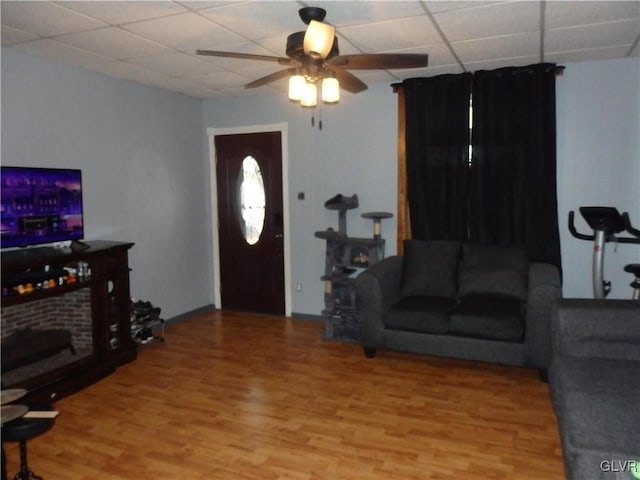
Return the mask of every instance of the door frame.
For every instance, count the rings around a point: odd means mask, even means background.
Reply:
[[[289,204],[288,145],[288,125],[285,121],[281,123],[238,127],[216,128],[207,128],[209,151],[209,156],[211,204],[211,221],[213,248],[214,304],[218,308],[222,308],[221,295],[220,254],[218,224],[217,178],[216,165],[215,137],[221,135],[273,132],[279,132],[281,136],[282,168],[282,189],[284,240],[284,282],[285,316],[290,317],[292,312],[291,275],[290,212]]]

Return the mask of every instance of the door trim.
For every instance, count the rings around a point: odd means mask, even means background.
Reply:
[[[214,304],[217,308],[221,308],[220,269],[220,258],[218,224],[217,180],[216,165],[215,136],[226,135],[271,132],[279,132],[281,136],[282,166],[282,180],[284,239],[284,281],[285,315],[290,318],[292,310],[291,279],[291,263],[290,224],[288,158],[288,123],[282,123],[239,127],[217,128],[207,128],[209,151],[210,185],[211,199],[211,221],[213,248]]]

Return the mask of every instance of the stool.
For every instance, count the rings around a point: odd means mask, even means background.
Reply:
[[[37,475],[29,469],[27,461],[27,440],[35,437],[47,431],[54,425],[54,418],[19,418],[2,425],[2,434],[3,480],[7,478],[4,469],[4,441],[19,441],[20,455],[20,471],[14,476],[14,480],[28,480],[32,479],[39,480],[43,478]],[[40,406],[32,406],[30,410],[45,411],[53,410],[52,406]]]
[[[629,264],[624,267],[625,272],[633,274],[635,277],[633,281],[630,285],[633,290],[632,300],[640,300],[640,264]]]

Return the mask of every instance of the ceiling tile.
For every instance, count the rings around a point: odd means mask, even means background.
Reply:
[[[145,81],[154,86],[161,88],[175,91],[182,92],[186,89],[191,88],[196,88],[199,84],[181,78],[171,77],[159,74],[154,74],[152,77]],[[199,85],[200,89],[205,89],[206,87]],[[145,77],[149,74],[145,73],[143,74]]]
[[[1,30],[1,42],[3,46],[6,46],[29,41],[35,40],[39,38],[37,35],[23,31],[19,29],[4,25],[2,25]]]
[[[540,33],[529,33],[488,38],[458,42],[453,42],[451,45],[457,55],[463,63],[509,58],[538,55],[540,54]]]
[[[223,95],[218,92],[200,85],[184,85],[182,86],[176,86],[175,89],[177,91],[191,97],[203,99],[209,99],[219,97]]]
[[[288,34],[305,29],[297,11],[308,1],[247,0],[175,1],[145,0],[97,0],[23,1],[1,0],[2,44],[23,52],[86,68],[97,72],[202,98],[255,95],[286,92],[288,80],[284,79],[256,89],[243,89],[244,84],[284,68],[275,62],[196,56],[196,48],[284,57]],[[640,55],[640,1],[564,1],[542,0],[503,1],[431,0],[314,0],[313,5],[327,9],[327,22],[336,25],[341,54],[378,53],[429,53],[429,68],[353,71],[367,83],[390,83],[414,76],[428,76],[540,62],[540,34],[544,32],[545,61],[564,63]],[[547,23],[541,31],[541,13]],[[443,37],[433,23],[440,27]]]
[[[285,31],[293,32],[298,31],[303,31],[306,27],[298,15],[296,6],[293,2],[273,1],[261,1],[248,4],[244,3],[232,3],[219,7],[200,11],[200,14],[219,24],[224,26],[228,29],[237,33],[250,40],[256,40],[276,36]],[[251,15],[247,15],[247,9],[251,9]]]
[[[257,62],[237,60],[235,63],[231,64],[225,63],[223,69],[225,71],[233,72],[243,76],[249,80],[253,80],[272,73],[289,68],[289,67],[279,65],[274,63],[264,62]],[[211,69],[213,73],[220,70]]]
[[[432,44],[440,42],[440,37],[427,16],[422,16],[364,25],[359,26],[345,27],[340,30],[341,34],[357,47],[364,53],[378,53]]]
[[[525,66],[534,64],[540,62],[539,56],[529,56],[509,58],[499,59],[488,61],[468,62],[465,66],[466,70],[471,72],[479,70],[490,70],[507,67],[518,66]]]
[[[470,0],[466,1],[462,0],[437,0],[433,1],[425,1],[428,10],[432,13],[438,13],[447,11],[458,10],[475,7],[498,3],[501,3],[498,1],[490,1]]]
[[[162,44],[178,50],[185,50],[194,51],[198,49],[223,49],[224,46],[245,41],[246,39],[215,23],[195,13],[186,13],[173,16],[139,22],[127,25],[126,29]]]
[[[230,0],[215,0],[210,1],[202,0],[188,0],[182,1],[178,2],[185,7],[191,9],[189,10],[198,11],[215,7],[220,6],[228,5],[230,2]],[[235,1],[231,0],[234,3],[248,3],[245,1]],[[256,1],[254,0],[248,0],[251,1]]]
[[[449,11],[433,14],[436,20],[448,40],[452,42],[482,38],[490,38],[505,35],[540,31],[540,3],[536,1],[516,1],[491,4],[458,10]]]
[[[236,73],[227,71],[221,71],[198,77],[191,78],[202,84],[211,88],[216,89],[242,86],[252,80]]]
[[[424,15],[424,10],[419,1],[369,1],[371,0],[346,1],[320,0],[322,1],[312,1],[313,6],[324,8],[327,11],[326,22],[331,24],[339,28],[347,26],[360,25],[367,23],[372,23],[415,16]]]
[[[155,18],[188,11],[186,8],[181,6],[177,2],[163,1],[61,1],[56,3],[74,11],[80,12],[107,23],[114,25]]]
[[[636,1],[551,1],[545,3],[545,24],[547,29],[607,22],[636,18],[640,18],[640,2]]]
[[[94,29],[105,26],[104,23],[50,2],[34,1],[9,1],[3,0],[0,5],[2,24],[6,25],[43,37],[48,37]]]
[[[131,59],[131,63],[153,70],[168,76],[177,77],[184,77],[196,75],[203,75],[212,72],[216,67],[210,63],[202,60],[198,57],[182,53],[171,53],[141,57]]]
[[[50,39],[43,39],[21,44],[15,46],[15,49],[22,52],[77,66],[83,66],[95,63],[110,61],[110,58],[81,49]]]
[[[565,63],[580,62],[611,59],[625,57],[628,50],[628,46],[614,46],[614,47],[590,49],[586,50],[569,51],[549,53],[545,57],[544,61],[560,64]]]
[[[58,40],[64,43],[117,59],[124,59],[139,56],[167,53],[171,50],[163,46],[126,31],[118,27],[109,27],[90,32],[84,32],[58,37]]]
[[[288,33],[286,33],[278,36],[257,40],[256,39],[255,44],[263,48],[268,51],[273,55],[284,57],[286,56],[286,45]]]
[[[157,72],[129,63],[121,61],[115,61],[88,65],[86,68],[92,71],[115,77],[138,82],[151,84],[152,81],[157,81],[157,77],[161,75]]]
[[[549,30],[545,32],[545,51],[550,52],[579,50],[626,45],[631,46],[640,32],[640,24],[636,21],[632,20],[613,22]]]
[[[244,80],[236,86],[242,86],[244,89],[244,85],[250,82],[260,79],[277,71],[282,70],[282,67],[268,67],[268,66],[256,70],[246,71],[230,72],[240,76]],[[217,77],[217,73],[209,75],[207,81],[213,80],[221,83],[220,88],[229,88],[234,86],[226,83],[228,77],[222,77],[221,82]],[[256,87],[255,90],[260,91],[265,87]],[[286,81],[288,86],[288,78],[284,81]]]

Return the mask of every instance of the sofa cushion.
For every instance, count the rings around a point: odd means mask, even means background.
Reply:
[[[559,423],[564,454],[570,478],[610,478],[602,472],[600,466],[602,461],[636,459],[640,453],[638,439],[638,405],[640,405],[640,386],[638,380],[639,363],[634,361],[606,359],[594,357],[584,358],[555,355],[549,370],[549,377],[552,397]]]
[[[446,334],[449,329],[449,315],[456,303],[454,299],[440,297],[418,296],[404,297],[390,309],[384,321],[385,327],[391,329],[436,334]]]
[[[579,357],[556,354],[552,359],[549,369],[549,377],[551,392],[555,402],[557,392],[577,391],[608,392],[617,396],[628,396],[634,391],[638,391],[639,386],[633,379],[637,379],[638,372],[640,372],[640,361],[613,359],[594,357]]]
[[[524,303],[518,300],[502,297],[489,297],[467,296],[457,305],[450,318],[450,333],[457,335],[506,341],[518,342],[523,340],[525,327],[524,312]]]
[[[497,295],[522,300],[527,300],[529,257],[526,249],[519,247],[501,246],[474,244],[463,244],[463,257],[460,263],[459,282],[459,296],[464,297],[470,295]]]
[[[447,241],[437,241],[405,240],[404,245],[404,252],[401,291],[401,297],[419,296],[430,296],[448,298],[455,298],[457,293],[457,272],[460,247],[459,242]]]

